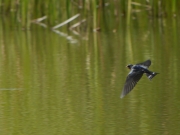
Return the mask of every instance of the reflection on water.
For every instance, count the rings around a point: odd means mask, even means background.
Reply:
[[[28,31],[9,30],[8,28],[2,29],[3,25],[0,25],[1,29],[0,36],[0,103],[0,130],[2,134],[29,134],[48,135],[52,134],[71,135],[96,135],[105,134],[138,135],[177,134],[180,132],[178,126],[180,123],[180,102],[179,98],[180,94],[178,87],[179,74],[178,70],[180,57],[178,54],[180,50],[178,36],[177,26],[176,22],[169,22],[165,20],[166,25],[149,23],[143,26],[134,26],[134,24],[124,32],[125,27],[114,33],[110,32],[92,33],[89,34],[88,40],[83,40],[78,37],[78,43],[72,44],[65,38],[58,35],[50,31],[39,28]],[[150,68],[154,71],[161,73],[150,82],[146,77],[143,77],[133,91],[124,98],[120,99],[120,95],[128,70],[124,67],[130,63],[135,63],[143,61],[150,58],[152,60],[152,64]]]

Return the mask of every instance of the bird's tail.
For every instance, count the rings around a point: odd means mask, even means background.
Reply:
[[[160,73],[153,72],[150,74],[146,73],[146,75],[148,78],[150,80],[158,74]]]

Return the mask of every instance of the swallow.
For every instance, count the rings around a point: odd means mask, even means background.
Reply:
[[[123,90],[122,89],[122,93],[120,97],[121,98],[122,98],[130,92],[135,86],[139,80],[140,80],[144,73],[145,73],[149,80],[150,80],[158,74],[160,73],[153,72],[149,70],[148,69],[151,64],[151,60],[146,60],[145,62],[139,63],[134,65],[130,64],[126,66],[129,70],[130,68],[130,71],[126,79]]]

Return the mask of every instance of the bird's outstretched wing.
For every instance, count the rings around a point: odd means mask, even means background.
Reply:
[[[137,65],[141,65],[147,68],[151,65],[151,60],[147,60],[144,62],[136,64]]]
[[[134,71],[132,69],[126,79],[126,81],[124,87],[122,91],[122,93],[120,97],[121,98],[122,98],[130,92],[135,86],[140,79],[142,77],[143,73],[142,71]]]

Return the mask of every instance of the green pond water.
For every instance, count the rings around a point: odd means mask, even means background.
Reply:
[[[168,18],[159,20],[161,19],[150,20],[142,24],[136,21],[132,21],[130,26],[128,27],[122,23],[116,30],[110,28],[97,32],[83,32],[78,36],[73,34],[71,31],[63,30],[63,32],[73,37],[63,36],[39,26],[34,25],[31,30],[19,30],[10,27],[3,23],[0,23],[0,131],[1,135],[179,135],[180,131],[180,71],[180,35],[178,18]],[[149,69],[160,73],[150,82],[145,75],[130,93],[122,99],[119,98],[127,75],[129,71],[125,66],[130,63],[133,64],[147,60],[151,58],[152,64]]]

